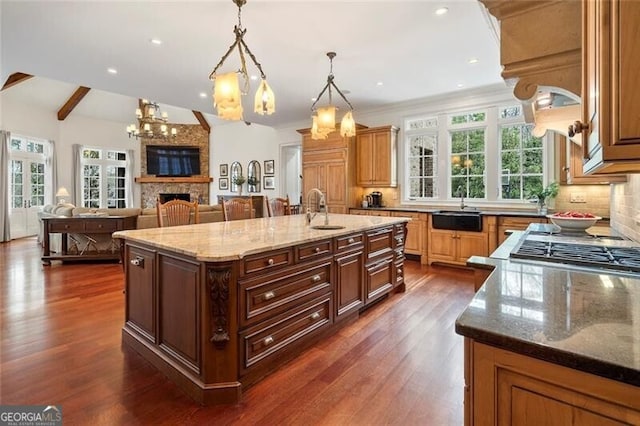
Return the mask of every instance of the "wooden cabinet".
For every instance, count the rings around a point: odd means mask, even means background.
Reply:
[[[397,187],[397,140],[398,128],[393,126],[384,126],[359,131],[356,138],[357,162],[357,184],[364,187]]]
[[[640,18],[640,2],[615,0],[582,1],[582,44],[583,54],[582,97],[582,124],[575,127],[583,132],[583,153],[585,173],[636,173],[640,171],[640,83],[637,74],[640,64],[640,47],[638,29]]]
[[[364,306],[365,297],[364,293],[363,280],[364,256],[361,245],[359,250],[338,256],[337,255],[335,260],[336,270],[335,295],[336,303],[336,321],[344,318],[357,311]]]
[[[640,390],[636,387],[522,355],[476,342],[467,338],[465,344],[465,425],[484,426],[503,425],[607,425],[640,424]]]
[[[308,129],[299,130],[303,137],[302,154],[303,203],[306,203],[306,196],[312,188],[319,188],[325,195],[328,209],[330,213],[336,213],[347,214],[349,209],[355,202],[355,138],[342,138],[338,132],[333,132],[329,135],[327,140],[318,141],[312,140]]]
[[[590,184],[608,184],[628,181],[626,175],[605,174],[593,173],[589,175],[585,175],[583,171],[583,164],[582,147],[570,141],[564,136],[556,133],[554,136],[554,142],[558,149],[558,162],[560,166],[559,175],[559,180],[560,184],[569,184],[573,185]]]
[[[488,216],[483,216],[483,232],[477,232],[446,230],[433,228],[431,216],[429,216],[428,229],[428,264],[439,262],[460,265],[465,265],[468,258],[474,255],[481,256],[489,256],[489,236],[494,235],[495,229],[495,223],[492,227],[489,222],[495,222],[495,217],[492,216],[490,221]]]
[[[407,233],[405,241],[405,253],[415,255],[421,256],[421,263],[426,264],[427,262],[426,258],[427,224],[427,213],[409,212],[399,212],[395,211],[391,213],[393,217],[410,217],[412,220],[407,223]]]
[[[497,218],[498,240],[498,245],[502,244],[508,236],[504,233],[509,230],[526,230],[530,223],[546,223],[548,222],[546,218],[525,217],[519,216],[500,216]]]

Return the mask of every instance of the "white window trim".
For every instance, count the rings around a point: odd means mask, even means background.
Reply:
[[[127,159],[129,155],[126,150],[87,146],[86,145],[81,148],[80,158],[81,166],[79,171],[80,175],[80,188],[81,192],[79,195],[81,207],[85,204],[84,194],[85,187],[84,170],[84,165],[96,165],[100,167],[100,193],[99,208],[107,208],[108,193],[107,186],[106,168],[110,166],[122,167],[125,168],[125,207],[130,207],[127,202],[130,198],[127,193],[130,187],[129,182],[132,178],[127,171],[127,160],[116,160],[106,159],[107,152],[113,152],[124,153]],[[101,151],[101,158],[97,159],[91,158],[85,158],[83,154],[87,150]]]

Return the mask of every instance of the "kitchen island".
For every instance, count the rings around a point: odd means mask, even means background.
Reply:
[[[492,270],[474,298],[456,322],[456,332],[465,337],[465,425],[522,424],[640,424],[640,276],[636,273],[612,272],[590,268],[513,259],[507,256],[510,249],[516,246],[523,233],[515,231],[491,258],[472,257],[467,264],[482,270]]]
[[[118,232],[113,237],[123,239],[126,304],[123,342],[133,348],[176,383],[198,402],[205,404],[236,403],[240,400],[242,388],[252,384],[300,353],[306,348],[357,317],[362,310],[392,292],[404,290],[403,266],[407,219],[330,214],[329,223],[339,229],[313,229],[323,221],[319,216],[308,226],[304,215],[298,215]]]

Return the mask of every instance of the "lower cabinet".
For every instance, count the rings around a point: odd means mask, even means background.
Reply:
[[[547,218],[524,217],[518,216],[514,217],[510,216],[499,216],[498,219],[498,245],[502,244],[506,239],[509,236],[504,233],[510,230],[525,230],[532,223],[547,223]]]
[[[488,237],[486,233],[482,232],[455,231],[449,230],[431,229],[429,233],[429,246],[428,259],[429,263],[438,262],[465,265],[468,258],[474,255],[483,256],[488,256]]]
[[[427,213],[409,212],[392,212],[392,217],[410,217],[412,220],[407,223],[407,233],[405,243],[405,253],[415,255],[421,256],[421,264],[427,264],[427,231]]]
[[[336,320],[342,319],[352,313],[357,311],[364,306],[365,299],[363,286],[364,254],[361,248],[359,251],[336,256],[335,261],[335,288],[336,310]]]
[[[390,292],[394,286],[394,272],[393,257],[389,256],[367,265],[365,274],[366,296],[367,303],[376,299]]]
[[[479,343],[467,338],[465,344],[465,425],[483,426],[504,425],[582,425],[607,425],[640,424],[640,388],[494,347]]]

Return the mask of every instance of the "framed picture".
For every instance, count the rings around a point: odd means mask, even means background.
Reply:
[[[267,175],[274,175],[274,160],[268,160],[264,161],[264,174]]]
[[[228,164],[220,164],[220,176],[224,177],[227,176],[228,176]]]
[[[270,189],[275,189],[275,177],[271,176],[264,176],[263,186],[265,190]]]
[[[229,188],[229,179],[227,178],[220,178],[219,181],[219,189],[222,190],[228,190]]]

